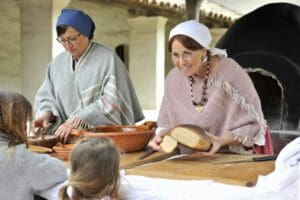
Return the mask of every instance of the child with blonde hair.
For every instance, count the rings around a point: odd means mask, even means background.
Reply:
[[[81,141],[76,145],[71,154],[70,161],[71,159],[71,169],[68,181],[60,190],[59,199],[62,200],[83,200],[81,199],[89,200],[93,199],[104,200],[108,200],[119,199],[119,189],[120,181],[119,166],[120,160],[119,153],[117,149],[110,139],[106,138],[89,138]]]
[[[51,157],[47,155],[38,154],[30,151],[28,148],[27,134],[29,134],[32,115],[32,107],[29,101],[23,96],[17,93],[8,91],[0,91],[0,178],[0,193],[1,199],[6,199],[15,200],[13,199],[32,200],[36,195],[48,199],[56,199],[48,195],[55,194],[55,189],[67,179],[67,171],[62,161]]]

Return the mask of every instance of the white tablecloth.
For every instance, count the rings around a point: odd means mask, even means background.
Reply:
[[[280,153],[277,158],[275,164],[275,170],[266,176],[259,176],[256,186],[251,188],[247,187],[224,184],[215,182],[211,180],[179,180],[155,178],[151,178],[142,176],[128,175],[122,175],[121,188],[121,192],[125,200],[197,200],[201,199],[216,200],[222,199],[235,200],[300,200],[300,138],[297,138],[286,146]]]

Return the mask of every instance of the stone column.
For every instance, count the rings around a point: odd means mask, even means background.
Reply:
[[[20,8],[21,39],[21,52],[22,84],[22,92],[33,104],[35,95],[37,90],[40,86],[44,78],[47,65],[51,61],[52,41],[52,0],[16,0],[16,1]]]
[[[211,47],[214,47],[216,44],[226,32],[227,30],[227,28],[211,28],[210,30],[212,37]]]
[[[143,110],[157,110],[161,103],[164,88],[165,66],[165,56],[166,52],[165,41],[165,28],[167,19],[163,17],[139,17],[127,20],[130,27],[129,44],[129,73],[134,85],[141,103]]]

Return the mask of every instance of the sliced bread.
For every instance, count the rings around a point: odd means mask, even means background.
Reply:
[[[201,151],[206,151],[210,148],[211,144],[210,138],[207,135],[203,129],[195,125],[179,125],[177,126],[171,130],[170,135],[171,137],[177,141],[177,142],[182,144],[193,149]]]
[[[176,140],[169,135],[165,135],[163,138],[162,143],[161,141],[160,146],[163,152],[164,151],[165,153],[169,153],[175,150],[177,146],[177,144],[178,144]]]

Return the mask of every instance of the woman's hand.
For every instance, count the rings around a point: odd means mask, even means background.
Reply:
[[[149,142],[148,146],[152,147],[153,149],[159,151],[160,149],[160,144],[162,141],[162,137],[161,137],[157,135],[156,136],[152,138],[153,139]]]
[[[65,144],[66,143],[68,138],[70,134],[72,129],[75,128],[73,124],[70,120],[67,120],[66,122],[59,126],[57,130],[55,132],[55,136],[57,137],[58,141],[62,143],[63,144]]]
[[[76,116],[74,116],[70,118],[61,125],[58,128],[55,132],[55,134],[57,137],[58,141],[64,144],[66,143],[69,136],[73,128],[74,129],[75,129],[79,127],[83,124],[85,124],[85,122],[78,117]]]
[[[200,154],[205,155],[212,155],[218,152],[220,149],[222,147],[229,144],[238,143],[235,139],[234,141],[234,136],[230,133],[225,133],[223,136],[219,137],[212,134],[206,132],[206,133],[210,138],[212,143],[211,147],[208,152],[199,152]]]
[[[208,152],[203,152],[203,155],[212,155],[216,153],[223,145],[223,143],[222,138],[209,133],[206,134],[210,137],[211,141],[212,142],[211,147]]]
[[[53,118],[51,113],[50,112],[46,112],[44,113],[39,117],[34,120],[33,120],[32,124],[33,130],[38,127],[42,128],[46,128],[45,129],[49,126],[50,118]]]

